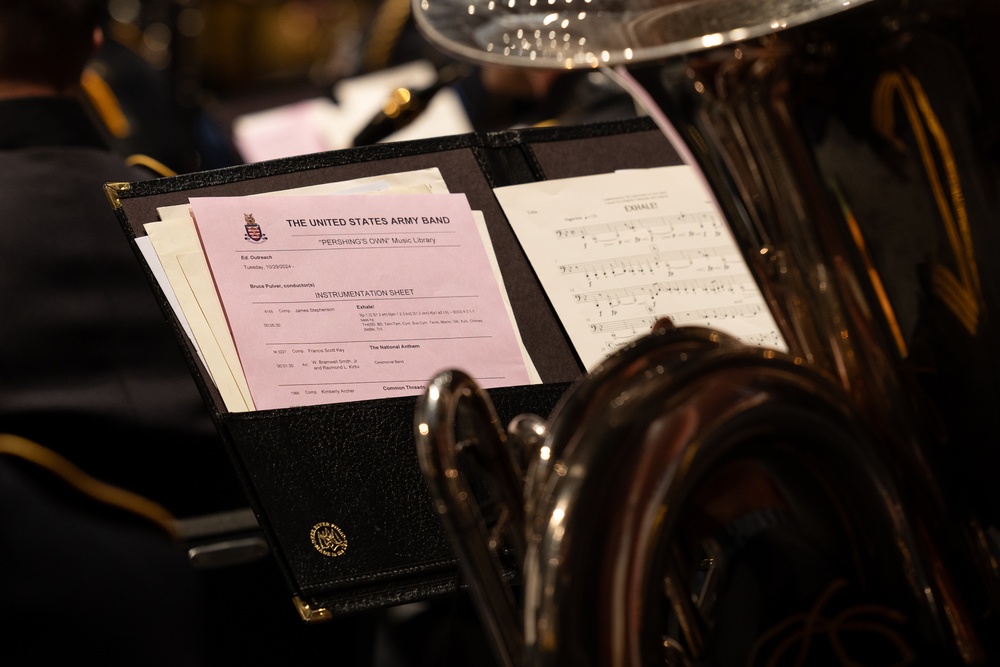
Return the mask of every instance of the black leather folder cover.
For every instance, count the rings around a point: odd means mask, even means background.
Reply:
[[[412,431],[416,398],[388,399],[244,413],[228,413],[150,273],[150,281],[177,336],[270,545],[306,621],[415,601],[452,592],[461,586],[456,561],[419,470]],[[580,126],[469,134],[327,152],[107,187],[110,200],[130,241],[145,234],[143,224],[158,219],[157,207],[185,203],[191,196],[237,196],[437,166],[452,192],[466,193],[471,207],[484,213],[520,332],[545,384],[489,390],[503,423],[524,412],[547,416],[570,383],[580,378],[584,371],[493,194],[494,187],[535,181],[681,163],[674,149],[648,119]]]

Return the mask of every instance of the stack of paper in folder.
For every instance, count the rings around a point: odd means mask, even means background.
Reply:
[[[163,268],[159,278],[230,412],[330,403],[419,394],[433,374],[456,366],[474,374],[484,387],[527,385],[538,380],[518,334],[481,216],[471,210],[464,195],[448,193],[436,169],[422,171],[274,193],[270,196],[192,198],[187,205],[160,210],[161,221],[146,224],[146,258]]]

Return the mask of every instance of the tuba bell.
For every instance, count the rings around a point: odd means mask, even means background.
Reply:
[[[524,3],[486,4],[462,17],[441,0],[413,4],[417,23],[440,47],[466,59],[526,66],[602,67],[643,95],[648,112],[683,146],[714,194],[789,346],[788,353],[743,345],[719,332],[662,324],[610,357],[569,390],[550,417],[525,416],[503,429],[483,392],[459,370],[435,377],[416,409],[417,448],[422,468],[504,665],[987,664],[997,656],[996,607],[1000,597],[1000,430],[996,316],[1000,267],[990,260],[1000,241],[1000,85],[990,55],[1000,8],[987,0],[887,0],[726,3],[720,2],[588,2],[589,22],[566,0],[545,6],[580,49],[548,52],[547,45],[513,41],[503,54],[483,49],[483,41],[530,26],[542,16]],[[478,496],[501,506],[490,526],[476,509]],[[512,586],[500,561],[517,562],[521,579]],[[489,466],[463,464],[470,451]]]
[[[957,656],[982,654],[975,636],[952,623],[969,612],[957,603],[926,533],[874,432],[834,379],[791,355],[748,346],[714,330],[664,324],[618,351],[564,394],[548,421],[525,414],[503,429],[486,393],[460,370],[436,376],[417,405],[417,456],[502,665],[781,665],[799,655],[799,664],[916,664],[959,664]],[[505,509],[492,528],[483,523],[476,498],[488,497]],[[505,580],[505,560],[520,561],[522,581],[514,588]]]

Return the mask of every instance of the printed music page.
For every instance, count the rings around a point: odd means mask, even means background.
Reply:
[[[450,368],[465,370],[485,388],[531,383],[518,336],[511,321],[468,202],[461,194],[408,194],[269,196],[191,198],[190,203],[205,252],[257,410],[421,394],[434,374]]]
[[[585,368],[591,369],[629,340],[648,332],[659,317],[669,316],[677,326],[708,326],[736,336],[744,342],[783,350],[787,347],[730,231],[695,172],[689,166],[675,166],[500,187],[494,191]]]

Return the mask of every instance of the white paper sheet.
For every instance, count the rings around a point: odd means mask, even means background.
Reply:
[[[495,193],[585,367],[589,369],[631,339],[646,333],[658,318],[670,316],[676,325],[710,326],[733,335],[750,344],[786,349],[772,316],[728,228],[698,176],[688,166],[674,166],[496,188]]]

